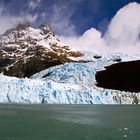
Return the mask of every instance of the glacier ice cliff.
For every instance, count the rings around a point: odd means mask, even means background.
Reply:
[[[113,61],[109,61],[105,59],[103,60],[98,60],[93,62],[83,63],[67,63],[63,65],[55,66],[40,72],[34,75],[30,78],[20,78],[4,76],[3,74],[0,74],[0,102],[3,103],[31,103],[35,104],[36,103],[59,104],[134,104],[136,99],[139,100],[140,98],[140,94],[138,93],[127,92],[107,89],[100,88],[96,86],[96,84],[95,75],[98,70],[104,69],[104,66],[113,64],[114,63]]]

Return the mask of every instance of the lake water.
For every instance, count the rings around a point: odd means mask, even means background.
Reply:
[[[125,105],[127,106],[107,105],[8,105],[0,104],[0,140],[140,140],[140,106],[131,106]]]

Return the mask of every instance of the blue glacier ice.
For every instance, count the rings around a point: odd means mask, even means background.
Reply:
[[[104,66],[113,64],[111,63],[113,62],[105,60],[103,61],[98,60],[98,61],[91,62],[85,63],[68,63],[50,68],[40,72],[34,75],[30,78],[24,78],[20,79],[20,78],[4,76],[3,74],[0,74],[0,102],[3,103],[30,103],[34,104],[38,103],[55,104],[132,104],[133,100],[133,96],[135,94],[139,100],[140,98],[140,94],[138,93],[121,92],[121,91],[106,89],[100,88],[95,85],[96,84],[95,75],[98,70],[104,69]]]

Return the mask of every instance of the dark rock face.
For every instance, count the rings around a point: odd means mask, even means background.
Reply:
[[[97,55],[93,56],[94,59],[99,59],[103,56]]]
[[[77,57],[81,57],[82,55],[80,52],[76,51],[72,51],[69,46],[64,45],[56,38],[54,33],[49,25],[44,24],[40,25],[38,29],[35,28],[29,23],[25,24],[18,24],[16,28],[8,30],[2,35],[0,35],[0,74],[1,72],[4,74],[9,76],[24,77],[29,77],[34,74],[49,67],[54,66],[65,63],[66,62],[73,62],[73,60],[69,58],[71,57],[75,58]]]
[[[13,61],[7,58],[5,59],[0,59],[0,67],[4,67],[13,63]]]
[[[132,61],[130,62],[124,62],[116,64],[106,67],[106,70],[98,72],[95,76],[96,78],[98,88],[99,87],[101,87],[109,89],[113,89],[123,91],[136,92],[140,92],[140,61]]]
[[[42,28],[43,33],[46,34],[50,34],[54,36],[55,36],[55,34],[52,30],[50,25],[45,24],[41,24],[39,27],[41,30]]]
[[[10,66],[8,70],[7,69],[3,69],[5,75],[20,77],[20,78],[23,77],[29,77],[38,72],[47,68],[58,65],[62,64],[66,62],[71,62],[73,61],[67,58],[65,58],[61,56],[56,56],[58,55],[52,52],[48,52],[48,53],[44,55],[44,52],[43,54],[39,54],[29,58],[24,62],[24,60],[22,59],[14,63],[14,65]]]

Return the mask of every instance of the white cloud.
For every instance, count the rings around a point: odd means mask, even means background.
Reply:
[[[74,13],[77,9],[77,5],[81,3],[84,0],[70,0],[69,2],[62,0],[64,1],[59,1],[55,3],[52,7],[52,11],[51,13],[47,13],[48,17],[47,15],[47,21],[49,21],[49,23],[57,34],[67,36],[73,36],[77,34],[76,30],[76,26],[73,23],[72,17]],[[44,14],[42,17],[44,18]]]
[[[123,45],[131,46],[135,45],[134,46],[138,43],[138,39],[140,32],[140,4],[139,4],[135,2],[127,5],[118,11],[117,13],[112,20],[109,26],[108,31],[106,35],[107,38],[109,42],[109,45],[115,45],[117,47],[126,47]],[[139,47],[140,49],[140,46]]]
[[[29,8],[33,9],[32,10],[40,6],[41,0],[30,0],[28,4]]]
[[[81,36],[79,38],[78,36],[68,37],[61,36],[59,37],[61,41],[73,47],[78,50],[83,51],[103,51],[101,50],[106,48],[107,50],[106,44],[105,46],[105,41],[102,37],[101,39],[101,33],[94,28],[92,28],[88,30]]]
[[[73,14],[73,10],[72,12],[71,8],[67,7],[70,6],[65,4],[60,6],[58,4],[54,4],[53,7],[53,11],[49,18],[49,21],[52,27],[58,34],[62,34],[68,36],[66,35],[72,36],[76,34],[75,30],[75,26],[72,24],[70,19]]]
[[[33,15],[23,12],[21,12],[19,16],[13,16],[9,14],[11,13],[6,12],[4,6],[3,6],[1,7],[0,8],[0,34],[4,33],[6,30],[11,28],[15,26],[19,23],[29,22],[33,22],[37,19],[38,15]]]
[[[112,51],[134,53],[140,52],[140,8],[140,4],[134,2],[127,5],[120,9],[117,13],[113,18],[110,23],[108,30],[105,35],[105,37],[101,37],[102,33],[93,28],[92,28],[88,30],[81,36],[67,37],[61,36],[60,39],[65,43],[79,50],[90,51]]]

